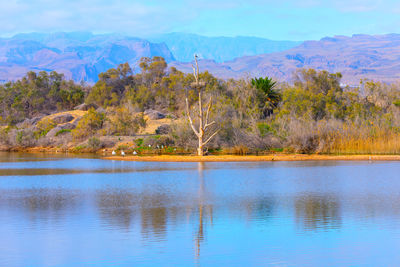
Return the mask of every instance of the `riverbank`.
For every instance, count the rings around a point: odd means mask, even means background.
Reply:
[[[242,156],[238,155],[210,155],[201,157],[193,155],[139,155],[135,156],[131,155],[124,156],[118,155],[112,156],[110,149],[103,149],[95,151],[78,150],[52,147],[34,147],[30,148],[16,148],[9,150],[0,150],[4,152],[35,153],[55,154],[66,153],[78,155],[81,154],[91,154],[99,156],[103,159],[108,160],[134,161],[155,162],[252,162],[275,161],[322,161],[327,160],[360,161],[400,161],[400,155],[379,155],[375,154],[343,155],[315,154],[278,154],[262,155],[258,156],[254,155],[246,155]]]
[[[245,162],[280,161],[302,161],[337,160],[370,161],[400,161],[400,155],[325,155],[313,154],[309,155],[301,154],[283,154],[279,155],[249,156],[224,155],[218,156],[206,156],[202,157],[196,156],[163,155],[157,156],[109,156],[103,157],[103,159],[110,160],[135,161],[170,162]]]

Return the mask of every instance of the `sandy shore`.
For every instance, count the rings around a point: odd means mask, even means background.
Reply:
[[[290,155],[277,155],[255,156],[236,156],[232,155],[214,156],[206,156],[202,157],[196,156],[172,156],[168,155],[156,156],[109,156],[103,157],[103,159],[112,160],[137,161],[171,162],[246,162],[269,161],[304,161],[327,160],[344,160],[367,161],[371,160],[374,161],[400,161],[400,155],[314,155],[292,154]]]

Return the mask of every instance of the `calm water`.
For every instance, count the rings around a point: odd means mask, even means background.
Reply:
[[[107,161],[91,158],[70,158],[63,156],[48,156],[2,153],[0,159],[0,266],[398,266],[400,262],[400,162],[313,162],[231,163],[154,163]]]

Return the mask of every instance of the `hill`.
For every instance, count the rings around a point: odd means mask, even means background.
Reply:
[[[389,82],[400,79],[400,34],[389,34],[387,35],[354,35],[350,37],[343,36],[327,37],[317,41],[307,41],[296,47],[285,51],[275,53],[243,57],[222,63],[208,60],[202,62],[203,68],[208,70],[218,76],[223,78],[253,76],[271,76],[277,79],[287,81],[291,79],[294,71],[298,68],[313,68],[319,70],[326,70],[330,72],[341,72],[343,75],[343,82],[351,84],[357,84],[361,78],[366,78]],[[176,62],[172,64],[182,70],[188,72],[192,70],[190,64]]]
[[[294,42],[274,41],[260,38],[246,37],[206,37],[190,34],[174,33],[151,38],[148,40],[114,34],[108,34],[98,35],[86,32],[65,33],[61,32],[50,34],[33,33],[27,34],[19,34],[11,38],[0,39],[0,81],[17,80],[30,70],[37,71],[56,71],[65,74],[66,78],[78,81],[84,80],[91,83],[97,81],[98,74],[116,66],[121,63],[127,62],[138,72],[137,63],[141,57],[163,56],[169,64],[185,72],[192,72],[190,60],[195,52],[203,58],[200,63],[202,70],[208,70],[219,78],[236,78],[250,76],[270,76],[282,81],[290,81],[295,70],[299,68],[311,68],[333,72],[341,72],[343,76],[343,82],[354,85],[359,83],[360,78],[368,78],[388,82],[397,81],[400,77],[400,34],[337,36],[324,38],[318,41],[306,41],[298,45]]]
[[[195,34],[177,33],[170,33],[148,39],[151,41],[159,43],[165,42],[173,54],[177,61],[185,62],[189,62],[193,60],[193,54],[198,54],[200,58],[214,60],[217,62],[222,62],[232,60],[239,57],[256,55],[283,51],[294,47],[302,43],[301,42],[289,41],[277,41],[261,38],[244,36],[232,37],[207,37]]]
[[[143,39],[110,34],[106,35],[95,35],[83,32],[67,33],[62,33],[46,34],[35,33],[27,34],[19,34],[11,38],[4,39],[0,39],[0,81],[15,80],[22,77],[30,70],[37,71],[56,71],[64,74],[68,79],[72,79],[76,81],[82,81],[93,82],[97,81],[98,74],[116,66],[121,63],[128,62],[134,68],[141,57],[163,56],[169,62],[175,59],[165,44],[153,43]]]

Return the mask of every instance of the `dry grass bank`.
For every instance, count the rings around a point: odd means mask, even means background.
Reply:
[[[83,117],[86,113],[87,115],[87,111],[77,110],[70,110],[68,111],[67,111],[56,113],[44,117],[40,120],[42,121],[46,119],[53,119],[58,116],[63,115],[70,115],[74,117],[74,119],[67,123],[74,123],[77,119]],[[59,125],[66,124],[64,123],[63,123]]]
[[[381,130],[373,135],[374,136],[359,133],[346,136],[338,134],[331,139],[335,140],[325,149],[324,153],[333,154],[369,154],[373,155],[380,154],[394,154],[400,154],[400,134],[391,132],[386,132]]]

